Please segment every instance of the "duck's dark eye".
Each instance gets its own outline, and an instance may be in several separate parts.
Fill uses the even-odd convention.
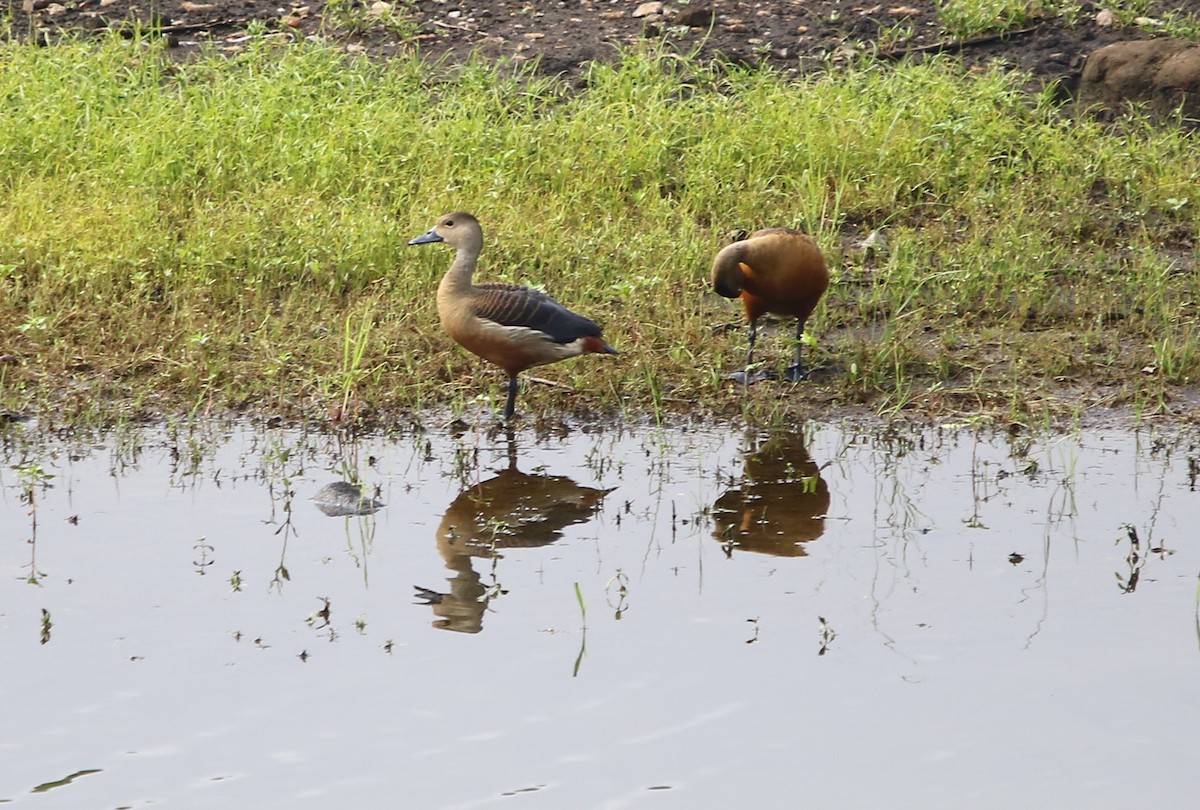
[[[453,227],[454,225],[454,221],[452,220],[448,220],[444,223],[445,227]]]

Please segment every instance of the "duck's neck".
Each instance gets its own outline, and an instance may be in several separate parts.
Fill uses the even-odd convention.
[[[454,261],[439,285],[439,296],[446,295],[462,295],[469,291],[472,285],[472,277],[480,251],[476,248],[467,247],[457,249]]]

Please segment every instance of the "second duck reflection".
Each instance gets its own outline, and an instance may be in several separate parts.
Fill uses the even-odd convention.
[[[435,628],[467,633],[480,633],[489,601],[502,592],[493,572],[502,549],[544,547],[562,538],[565,527],[590,522],[612,490],[581,486],[569,477],[526,473],[517,469],[515,437],[508,433],[508,466],[492,477],[464,488],[449,506],[437,529],[437,547],[450,572],[448,593],[416,586],[416,598],[433,609]],[[745,456],[743,482],[722,494],[713,506],[714,536],[729,557],[738,549],[782,556],[805,556],[804,544],[821,536],[830,499],[829,489],[807,451],[802,434],[780,433],[754,442]],[[490,561],[491,584],[474,568],[473,558]]]
[[[714,535],[730,557],[738,549],[780,556],[806,556],[806,543],[821,537],[830,501],[829,487],[821,476],[818,464],[810,457],[802,433],[779,433],[753,439],[745,457],[742,482],[719,497],[713,507]]]

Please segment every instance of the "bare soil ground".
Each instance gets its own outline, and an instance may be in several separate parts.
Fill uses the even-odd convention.
[[[776,0],[696,0],[649,3],[638,0],[562,0],[556,3],[515,0],[309,0],[0,0],[10,11],[14,36],[50,42],[67,30],[90,35],[109,29],[158,28],[183,59],[208,43],[230,53],[242,48],[253,30],[289,39],[318,37],[356,51],[384,57],[415,48],[432,59],[463,60],[475,52],[489,58],[534,59],[544,73],[575,75],[590,61],[610,59],[625,48],[647,40],[667,42],[678,50],[744,64],[770,63],[782,69],[803,72],[856,51],[874,53],[881,59],[924,58],[936,52],[957,55],[967,70],[993,65],[1026,71],[1042,82],[1058,80],[1066,91],[1074,85],[1086,53],[1112,41],[1153,36],[1153,24],[1121,27],[1106,20],[1102,5],[1084,2],[1073,23],[1058,15],[1033,18],[1004,33],[985,33],[962,40],[948,31],[935,0]],[[1146,18],[1168,11],[1200,13],[1200,0],[1149,3]]]

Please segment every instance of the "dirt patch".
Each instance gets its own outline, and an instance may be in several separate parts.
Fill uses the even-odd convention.
[[[349,0],[284,4],[262,0],[1,0],[10,12],[14,36],[50,42],[67,31],[93,35],[108,29],[161,31],[182,59],[208,45],[234,53],[253,37],[264,33],[284,39],[319,38],[356,51],[384,57],[417,48],[430,59],[463,60],[476,53],[486,57],[536,61],[543,73],[574,76],[590,61],[612,59],[623,49],[645,42],[664,43],[677,50],[741,64],[768,64],[800,74],[864,51],[887,61],[948,53],[960,58],[968,71],[990,66],[1025,71],[1040,81],[1060,80],[1067,90],[1075,85],[1086,53],[1112,41],[1152,37],[1153,27],[1119,27],[1099,5],[1083,3],[1073,23],[1060,15],[1015,22],[1007,32],[986,32],[965,38],[953,35],[934,0],[892,0],[878,4],[853,0],[786,0],[782,2],[745,2],[741,0],[696,0],[664,3],[629,0],[581,0],[558,2],[447,0],[387,3],[382,0]],[[1200,1],[1151,3],[1145,16],[1152,19],[1157,11],[1200,12]]]

